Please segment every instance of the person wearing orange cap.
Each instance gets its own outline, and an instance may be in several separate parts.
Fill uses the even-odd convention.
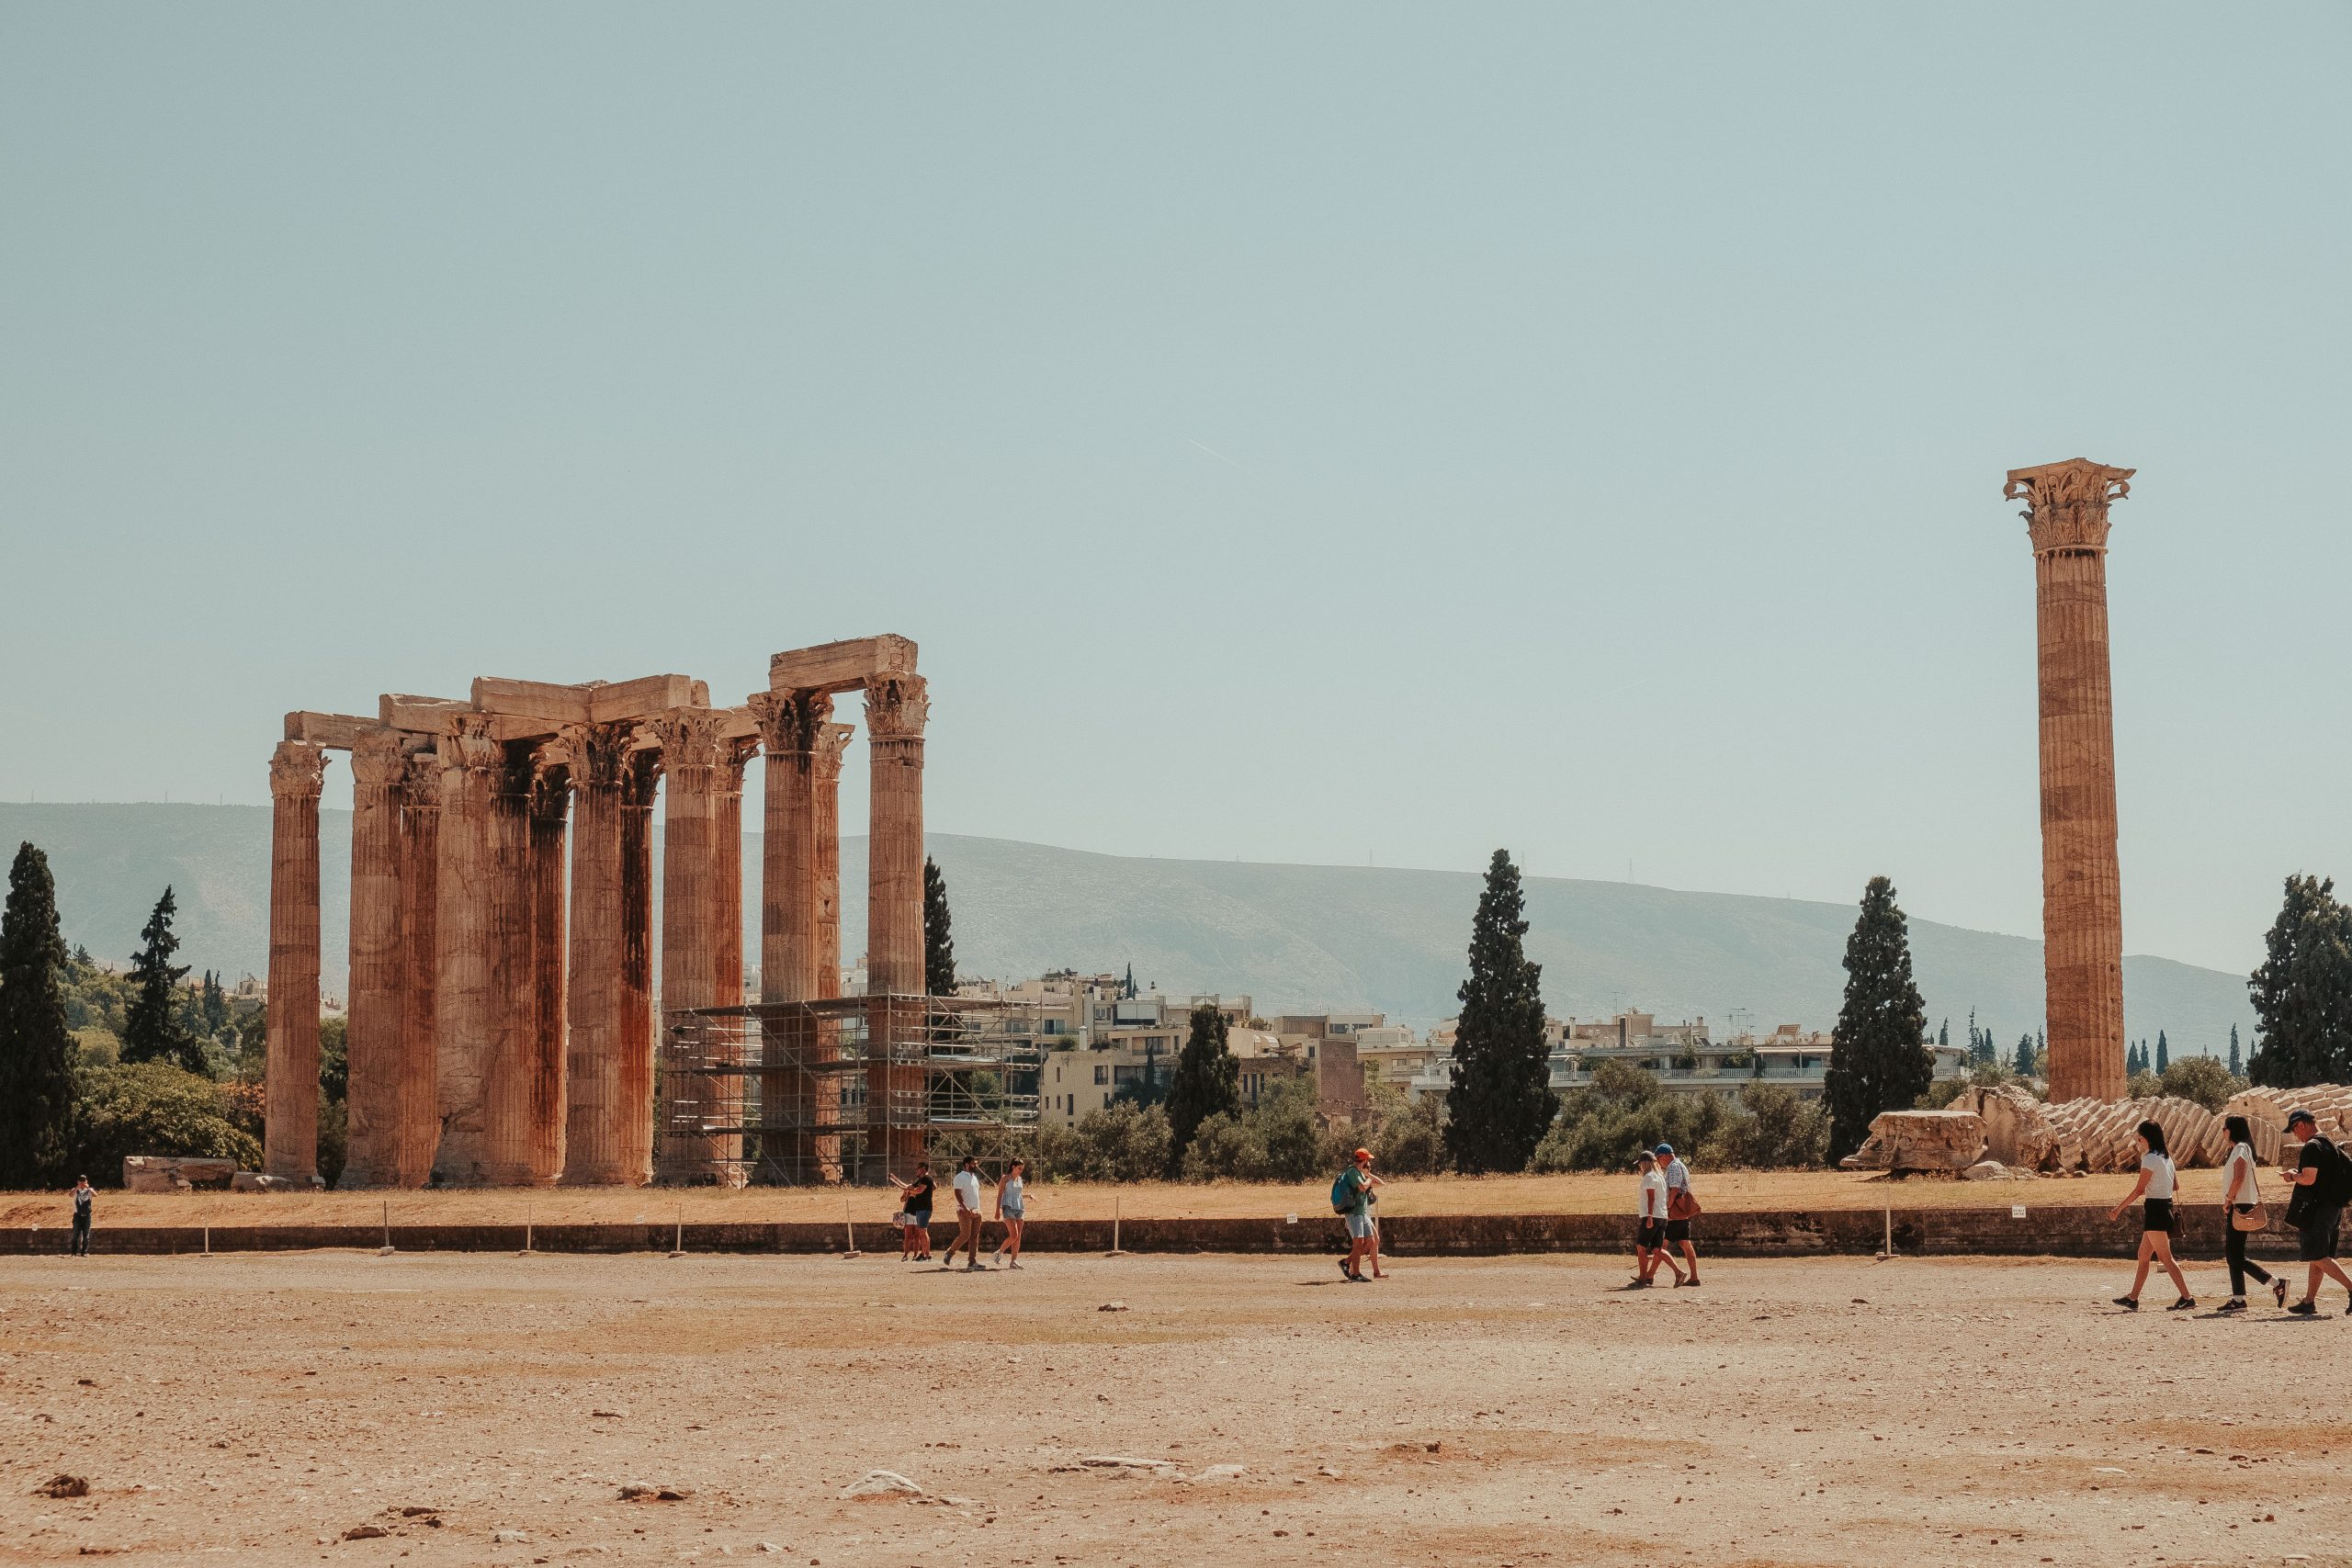
[[[1385,1183],[1371,1171],[1371,1154],[1362,1146],[1353,1151],[1352,1163],[1335,1185],[1335,1195],[1344,1195],[1347,1203],[1340,1211],[1351,1239],[1350,1252],[1340,1265],[1343,1277],[1353,1282],[1365,1282],[1363,1263],[1369,1257],[1376,1278],[1385,1278],[1378,1269],[1376,1224],[1370,1211],[1376,1200],[1372,1190]]]

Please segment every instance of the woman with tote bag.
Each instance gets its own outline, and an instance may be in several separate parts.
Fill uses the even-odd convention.
[[[2278,1305],[2285,1306],[2287,1285],[2245,1257],[2248,1235],[2267,1228],[2267,1217],[2259,1191],[2247,1118],[2233,1115],[2223,1121],[2231,1149],[2224,1163],[2223,1188],[2225,1253],[2231,1285],[2231,1298],[2217,1310],[2223,1314],[2246,1311],[2245,1290],[2246,1278],[2269,1286]]]

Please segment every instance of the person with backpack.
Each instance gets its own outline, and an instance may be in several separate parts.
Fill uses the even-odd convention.
[[[1668,1248],[1679,1247],[1688,1266],[1687,1270],[1677,1270],[1676,1287],[1700,1286],[1699,1268],[1690,1236],[1690,1223],[1702,1211],[1691,1190],[1689,1171],[1669,1143],[1661,1143],[1651,1152],[1664,1172],[1668,1196],[1665,1240]]]
[[[2347,1288],[2347,1315],[2352,1315],[2352,1280],[2335,1260],[2338,1226],[2347,1200],[2352,1200],[2352,1163],[2331,1139],[2320,1134],[2314,1114],[2306,1109],[2291,1112],[2285,1135],[2304,1140],[2286,1218],[2299,1234],[2299,1258],[2309,1266],[2306,1296],[2287,1309],[2293,1315],[2312,1316],[2318,1312],[2316,1300],[2324,1275]]]
[[[2245,1116],[2232,1115],[2224,1119],[2224,1129],[2231,1146],[2223,1166],[2225,1259],[2230,1274],[2231,1296],[2217,1311],[2228,1314],[2246,1311],[2245,1281],[2248,1277],[2270,1288],[2278,1305],[2285,1306],[2287,1284],[2246,1258],[2247,1236],[2267,1228],[2267,1217],[2259,1191],[2249,1122]]]
[[[77,1184],[71,1191],[73,1204],[71,1252],[74,1256],[88,1256],[92,1228],[95,1193],[85,1174],[78,1178]]]
[[[1371,1156],[1367,1149],[1360,1147],[1353,1151],[1352,1163],[1341,1171],[1333,1183],[1330,1196],[1335,1213],[1343,1219],[1351,1243],[1347,1256],[1340,1263],[1340,1273],[1350,1282],[1369,1282],[1361,1266],[1368,1253],[1376,1259],[1376,1241],[1371,1213],[1374,1189],[1385,1183],[1371,1171]]]
[[[2142,1150],[2139,1179],[2130,1193],[2110,1211],[2110,1223],[2120,1218],[2124,1209],[2144,1194],[2143,1217],[2134,1280],[2127,1293],[2115,1299],[2115,1304],[2135,1313],[2139,1308],[2139,1294],[2154,1265],[2159,1263],[2176,1285],[2178,1298],[2166,1310],[2183,1312],[2198,1305],[2172,1253],[2172,1240],[2178,1225],[2175,1207],[2176,1176],[2163,1128],[2153,1120],[2139,1122],[2135,1134]]]

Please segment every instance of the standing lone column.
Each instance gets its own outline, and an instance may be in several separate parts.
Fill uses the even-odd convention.
[[[325,759],[322,749],[304,741],[280,742],[272,757],[273,832],[270,891],[270,946],[266,1009],[265,1165],[266,1174],[307,1181],[316,1174],[320,1066],[320,909],[319,807]]]
[[[352,828],[347,1021],[347,1156],[339,1186],[351,1189],[397,1185],[403,1064],[402,993],[407,976],[402,944],[401,787],[406,769],[398,734],[387,730],[357,737],[351,750],[354,797]]]
[[[2110,502],[2127,496],[2132,470],[2075,460],[2008,471],[2005,497],[2025,500],[2037,577],[2041,767],[2049,1096],[2053,1102],[2083,1098],[2119,1100],[2125,1096],[2120,876],[2105,561]]]
[[[925,988],[922,908],[923,828],[922,783],[928,705],[926,682],[918,675],[888,675],[869,679],[865,689],[870,761],[868,937],[868,995],[885,998],[920,997]],[[867,1180],[910,1168],[923,1153],[925,1112],[921,1050],[927,1010],[922,1004],[886,1000],[868,1007]]]
[[[432,1175],[442,1185],[482,1185],[488,1069],[495,1045],[498,1017],[493,981],[492,806],[493,773],[503,763],[502,747],[489,736],[489,720],[468,716],[457,718],[453,732],[438,739],[442,796],[437,836],[436,898],[435,1074],[440,1126]]]
[[[588,726],[572,740],[574,810],[571,863],[564,1183],[574,1185],[621,1185],[633,1179],[623,1168],[619,1118],[622,909],[621,778],[628,734],[622,727]]]
[[[705,1184],[720,1179],[721,1139],[705,1132],[710,1079],[683,1056],[669,1025],[679,1011],[717,1005],[720,977],[718,950],[721,892],[717,860],[721,747],[718,715],[708,709],[673,709],[654,722],[662,741],[665,779],[659,1055],[662,1089],[662,1123],[655,1152],[657,1180]]]

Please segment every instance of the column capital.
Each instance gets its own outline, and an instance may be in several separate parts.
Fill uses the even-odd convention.
[[[927,722],[928,709],[927,682],[922,676],[909,674],[888,674],[871,677],[865,683],[865,704],[869,731],[875,741],[921,740]]]
[[[657,750],[647,748],[628,750],[622,761],[620,777],[623,806],[649,810],[653,804],[658,785],[663,771],[662,754]]]
[[[305,741],[282,741],[274,750],[270,763],[270,780],[273,795],[278,798],[308,798],[315,800],[322,793],[326,757],[323,748]]]
[[[565,749],[572,784],[582,788],[614,789],[619,786],[637,729],[634,723],[624,722],[567,726],[558,733],[558,739]]]
[[[492,719],[487,715],[462,714],[452,719],[452,728],[436,739],[436,755],[444,770],[461,770],[488,773],[503,761],[503,747],[492,734]]]
[[[567,812],[571,784],[572,750],[560,739],[533,750],[530,760],[527,808],[532,818],[561,823]]]
[[[420,750],[403,752],[403,771],[400,782],[404,807],[411,811],[437,811],[440,807],[440,779],[442,769],[438,752],[430,745]]]
[[[814,771],[820,781],[838,781],[847,746],[855,732],[854,726],[842,723],[828,723],[820,726],[813,749]]]
[[[785,692],[754,693],[747,702],[759,728],[761,741],[769,755],[814,751],[820,731],[832,712],[831,694],[820,690],[802,689]]]
[[[350,751],[350,764],[356,787],[373,790],[394,788],[403,784],[408,770],[400,733],[390,729],[378,729],[355,736]]]
[[[2007,471],[2004,499],[2027,501],[2028,507],[2020,515],[2027,521],[2034,552],[2039,555],[2060,550],[2104,551],[2109,526],[2109,504],[2128,496],[2135,469],[2108,467],[2081,458]]]
[[[650,723],[662,750],[664,769],[673,774],[680,769],[698,766],[716,767],[722,758],[722,732],[726,720],[724,713],[711,708],[673,708],[651,716]]]

